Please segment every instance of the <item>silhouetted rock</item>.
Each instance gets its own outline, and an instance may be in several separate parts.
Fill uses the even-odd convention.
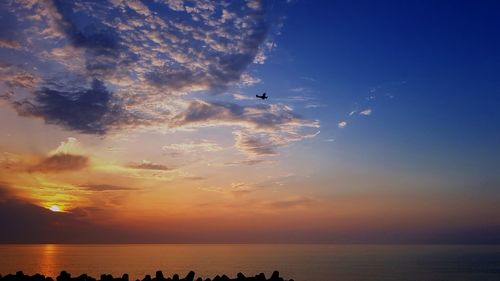
[[[30,277],[30,280],[33,281],[45,281],[45,276],[42,275],[37,273],[37,274],[34,275]]]
[[[186,281],[194,281],[195,273],[196,272],[190,271],[183,280]]]
[[[65,271],[61,271],[60,275],[57,277],[56,278],[57,281],[70,281],[71,277],[71,275]]]
[[[156,277],[152,280],[156,280],[161,281],[165,279],[163,274],[162,271],[156,271],[155,276]]]
[[[279,273],[278,271],[274,271],[272,274],[271,278],[268,280],[273,281],[281,281],[284,279],[280,278]]]
[[[284,281],[284,279],[280,277],[278,271],[274,271],[270,279],[266,279],[264,272],[252,277],[247,277],[241,272],[238,273],[236,279],[231,279],[225,274],[221,276],[217,275],[212,279],[209,278],[203,279],[199,276],[196,281],[274,281]],[[55,281],[50,277],[39,274],[35,274],[31,276],[25,275],[22,271],[18,271],[15,275],[11,274],[8,274],[4,276],[0,275],[0,281]],[[146,275],[143,279],[136,279],[136,281],[195,281],[195,274],[192,270],[182,279],[179,279],[179,274],[174,274],[172,278],[165,278],[162,271],[157,271],[153,280],[150,275]],[[96,279],[86,274],[82,274],[75,278],[71,278],[71,275],[67,271],[63,271],[56,277],[56,281],[97,281]],[[110,274],[101,274],[99,281],[129,281],[129,274],[124,274],[120,277],[115,278]],[[288,280],[293,281],[293,279]]]
[[[255,279],[257,281],[266,281],[266,278],[264,273],[261,273],[257,275],[256,274]]]

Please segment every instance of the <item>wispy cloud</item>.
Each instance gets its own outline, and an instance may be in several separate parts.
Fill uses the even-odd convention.
[[[262,205],[265,207],[272,209],[284,209],[295,208],[306,207],[311,205],[318,201],[310,197],[302,196],[298,196],[296,197],[292,197],[284,199],[272,201],[264,202]]]
[[[192,153],[197,152],[214,152],[222,150],[222,147],[216,143],[205,140],[204,141],[198,142],[179,143],[173,144],[163,145],[162,150],[172,154]]]
[[[300,93],[305,92],[310,90],[304,87],[295,87],[297,88],[292,88],[288,91]]]
[[[342,121],[337,124],[340,129],[341,127],[341,129],[346,127],[347,126],[347,122],[346,121]]]
[[[237,161],[227,162],[223,164],[230,166],[247,165],[254,165],[264,163],[272,163],[271,161],[261,158],[248,158],[246,159]]]
[[[247,96],[239,93],[235,93],[231,95],[233,96],[232,97],[236,100],[253,100],[256,98],[254,97]]]
[[[227,126],[235,126],[243,128],[235,133],[236,147],[244,152],[259,155],[275,155],[277,147],[285,145],[291,142],[298,141],[315,135],[320,124],[316,121],[306,120],[292,111],[288,106],[281,104],[263,104],[243,106],[234,103],[224,102],[208,102],[196,100],[191,102],[184,112],[173,119],[172,127],[202,127],[226,125]]]
[[[151,170],[166,171],[171,170],[170,168],[165,165],[161,164],[154,163],[146,160],[141,161],[143,162],[137,163],[131,163],[127,165],[127,167],[135,169]]]
[[[360,115],[368,116],[372,114],[372,109],[366,109],[364,110],[359,112]]]
[[[274,143],[272,139],[266,138],[266,135],[256,135],[252,134],[252,135],[242,132],[235,132],[236,142],[236,147],[241,150],[251,155],[264,156],[275,155],[277,154],[276,149],[279,143]]]
[[[44,158],[40,162],[29,169],[30,172],[35,172],[54,173],[61,172],[76,171],[81,170],[89,166],[89,160],[88,156],[60,153]]]
[[[137,190],[137,188],[134,188],[121,186],[106,184],[89,184],[87,185],[82,185],[81,187],[85,188],[86,190],[99,192],[106,191],[120,191]]]

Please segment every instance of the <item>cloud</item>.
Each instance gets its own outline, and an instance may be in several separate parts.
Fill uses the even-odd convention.
[[[307,138],[313,137],[319,133],[316,129],[320,124],[316,121],[306,120],[292,111],[290,107],[282,104],[261,104],[244,106],[229,102],[207,102],[199,100],[195,100],[190,102],[185,111],[174,118],[171,127],[189,127],[194,128],[199,127],[218,126],[222,125],[239,127],[243,129],[234,133],[235,137],[235,147],[246,153],[254,155],[275,155],[278,147]]]
[[[6,88],[12,90],[27,89],[32,90],[30,89],[35,89],[39,82],[39,78],[27,71],[19,70],[15,67],[11,67],[11,65],[8,65],[6,70],[0,72],[3,77],[0,77],[0,81],[4,81],[3,82]]]
[[[7,90],[1,97],[22,116],[42,119],[46,122],[79,133],[101,135],[132,128],[145,128],[165,130],[190,129],[211,126],[233,126],[249,135],[266,132],[267,137],[257,136],[252,138],[270,139],[268,156],[278,147],[306,138],[312,134],[309,130],[319,127],[319,122],[299,116],[291,107],[281,103],[275,104],[240,105],[225,101],[205,101],[231,87],[249,86],[261,80],[248,74],[247,67],[253,63],[263,63],[267,55],[276,45],[272,39],[281,26],[281,4],[268,5],[259,1],[235,1],[230,3],[207,1],[190,1],[172,0],[154,3],[139,1],[40,1],[33,5],[22,2],[10,2],[0,7],[10,15],[8,22],[13,29],[0,39],[20,42],[23,48],[17,51],[22,58],[15,66],[0,53],[0,64],[10,66],[0,69],[0,87],[4,86]],[[188,101],[184,97],[190,92],[197,92],[199,99]],[[240,94],[233,97],[237,100],[247,99]]]
[[[59,172],[76,171],[81,170],[89,166],[89,158],[85,156],[81,155],[68,154],[64,153],[60,153],[50,156],[43,159],[37,164],[28,169],[32,172],[55,173]]]
[[[167,165],[153,163],[145,160],[144,160],[140,163],[132,163],[127,165],[127,167],[135,169],[151,170],[166,171],[171,170],[170,168],[166,166]]]
[[[81,154],[83,151],[83,149],[80,142],[76,138],[72,137],[68,137],[65,141],[62,141],[58,147],[50,153],[55,154]]]
[[[236,100],[254,100],[254,97],[247,96],[239,93],[236,93],[232,94],[232,97]]]
[[[294,88],[291,88],[290,91],[295,92],[299,92],[299,93],[307,91],[311,91],[310,90],[304,87],[298,87]]]
[[[183,0],[166,0],[166,2],[169,8],[175,11],[184,11],[184,5]]]
[[[236,132],[235,135],[236,142],[235,146],[239,149],[251,155],[263,156],[275,155],[277,154],[276,149],[278,145],[277,143],[273,143],[273,141],[265,138],[265,135],[252,135],[242,132]]]
[[[256,57],[271,50],[273,45],[267,41],[277,21],[273,18],[278,14],[267,12],[268,5],[263,5],[258,1],[225,3],[221,2],[172,0],[155,3],[145,3],[141,1],[113,1],[109,2],[69,1],[41,1],[34,4],[13,1],[2,5],[0,9],[7,14],[2,19],[3,27],[0,33],[1,46],[17,48],[21,44],[24,48],[20,51],[25,59],[11,75],[30,73],[36,83],[29,83],[33,95],[27,95],[17,88],[26,84],[26,79],[2,79],[3,84],[10,88],[9,95],[5,97],[21,116],[42,118],[48,123],[57,125],[69,130],[90,134],[105,134],[112,130],[142,126],[156,126],[167,123],[182,110],[182,96],[191,91],[219,92],[229,86],[255,83],[259,80],[246,72],[248,66],[254,62]],[[1,65],[10,63],[4,56],[0,56]]]
[[[188,153],[201,152],[214,152],[222,150],[222,147],[221,147],[217,144],[216,143],[204,140],[204,141],[196,143],[196,142],[181,143],[164,145],[161,150],[174,154]]]
[[[228,162],[224,163],[224,165],[232,166],[245,165],[254,165],[264,163],[271,163],[273,162],[260,158],[249,158],[244,160]]]
[[[85,188],[86,190],[99,192],[104,191],[122,191],[133,190],[137,190],[137,188],[126,187],[113,185],[105,184],[90,184],[86,185],[82,185],[81,187]]]
[[[231,183],[231,187],[229,188],[215,187],[203,187],[197,188],[200,190],[222,194],[227,194],[232,195],[237,198],[243,197],[256,191],[256,189],[251,187],[251,186],[243,182],[238,182],[240,183]]]
[[[183,178],[183,179],[195,181],[199,181],[207,179],[206,177],[198,176],[187,176]]]
[[[263,205],[266,207],[273,209],[286,209],[293,208],[310,206],[311,205],[318,201],[312,198],[303,196],[298,196],[300,197],[293,197],[285,199],[273,201],[264,202]]]
[[[346,121],[342,121],[338,123],[338,127],[341,128],[341,129],[346,127],[347,126],[347,122]]]
[[[359,114],[360,115],[368,116],[371,115],[372,111],[372,109],[365,109],[367,110],[360,111]]]
[[[319,127],[318,122],[306,120],[292,111],[288,106],[281,104],[261,104],[244,106],[229,102],[209,102],[198,100],[190,102],[186,110],[174,118],[171,127],[178,127],[182,126],[191,127],[202,127],[218,125],[236,125],[263,131],[279,130],[282,127],[292,128],[309,127]]]
[[[12,40],[4,39],[0,39],[0,48],[18,49],[21,49],[22,47],[20,43],[16,41]]]
[[[102,134],[106,132],[107,128],[120,113],[120,109],[112,104],[112,93],[107,90],[102,81],[94,79],[89,88],[85,88],[67,89],[62,92],[60,86],[53,87],[52,85],[48,85],[35,93],[36,96],[34,101],[30,101],[26,100],[13,103],[19,114],[23,116],[35,116],[44,119],[47,123],[59,125],[63,127],[83,133]]]
[[[241,182],[242,183],[232,183],[230,192],[236,197],[241,197],[252,193],[256,191],[245,183]]]

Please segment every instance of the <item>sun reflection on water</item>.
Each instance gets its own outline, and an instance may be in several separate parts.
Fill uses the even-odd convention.
[[[44,275],[54,277],[58,275],[56,261],[56,255],[58,246],[54,244],[45,244],[42,248],[41,262],[41,266],[40,270],[42,271]]]

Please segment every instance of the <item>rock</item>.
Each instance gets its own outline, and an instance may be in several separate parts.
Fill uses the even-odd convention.
[[[183,279],[186,281],[193,281],[195,276],[195,272],[191,271],[186,275],[187,276]]]
[[[71,275],[65,271],[61,271],[60,275],[55,279],[58,281],[70,281],[71,277]]]
[[[155,279],[160,281],[165,279],[163,275],[162,271],[156,271],[155,278]]]
[[[209,278],[203,279],[199,276],[196,281],[270,281],[284,281],[284,279],[280,277],[278,271],[274,271],[269,279],[267,280],[264,273],[260,273],[254,277],[247,277],[242,273],[240,271],[235,279],[231,279],[225,274],[221,276],[217,275],[212,279]],[[15,275],[9,274],[4,276],[0,274],[0,281],[55,281],[50,277],[46,277],[38,273],[31,276],[25,275],[22,271],[18,271]],[[146,275],[142,280],[136,278],[136,281],[195,281],[195,274],[192,270],[182,279],[179,279],[179,274],[174,274],[172,278],[165,278],[162,271],[157,271],[153,280],[150,275]],[[71,278],[71,275],[67,271],[63,271],[56,277],[56,281],[97,281],[96,279],[86,274],[82,274],[75,278]],[[129,281],[129,274],[123,274],[122,277],[115,278],[110,274],[102,274],[99,281]],[[293,279],[288,280],[293,281]]]
[[[261,273],[257,275],[256,274],[255,279],[257,281],[266,281],[266,278],[264,273]]]
[[[272,274],[270,279],[268,280],[273,281],[280,281],[284,279],[280,278],[279,273],[278,271],[274,271]]]

